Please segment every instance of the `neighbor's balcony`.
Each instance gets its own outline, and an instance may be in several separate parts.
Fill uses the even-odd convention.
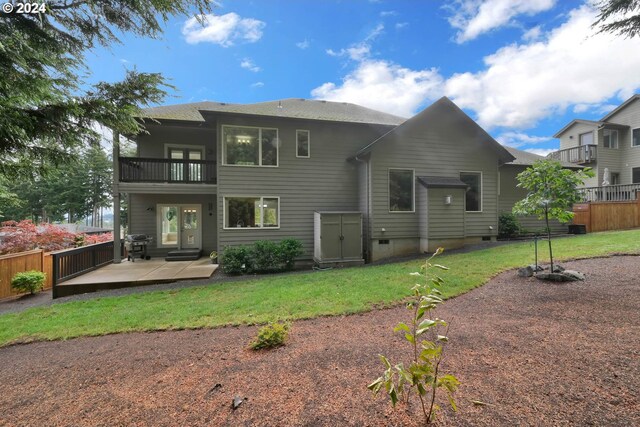
[[[216,184],[216,160],[186,160],[128,157],[119,157],[119,182],[142,183],[166,183],[199,184]]]
[[[580,189],[579,190],[582,196],[582,202],[600,202],[607,201],[611,202],[632,201],[638,200],[638,198],[640,191],[640,184],[623,184],[621,185],[613,185],[594,187],[588,187]]]
[[[553,152],[548,155],[549,158],[563,162],[581,164],[585,164],[595,162],[597,158],[597,145],[593,144],[590,144],[557,151]]]

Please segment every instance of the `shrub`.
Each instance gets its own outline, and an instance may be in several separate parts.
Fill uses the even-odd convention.
[[[43,288],[46,277],[45,273],[35,270],[23,272],[14,275],[11,281],[11,287],[21,292],[29,292],[34,295],[38,291],[39,291]]]
[[[505,237],[514,237],[521,233],[521,228],[519,222],[517,218],[514,214],[510,213],[503,213],[499,215],[498,233],[498,237],[504,238]]]
[[[290,323],[286,322],[278,322],[276,323],[270,323],[260,329],[256,338],[251,344],[251,348],[255,350],[265,349],[278,347],[284,345],[286,340],[287,340],[290,328]]]
[[[301,256],[304,252],[302,248],[302,244],[298,239],[289,238],[281,241],[279,245],[279,260],[283,265],[285,270],[292,270],[294,266],[295,260],[298,256]]]
[[[239,246],[233,247],[229,246],[224,249],[221,258],[223,271],[227,274],[241,274],[248,271],[250,249],[246,246]]]
[[[250,270],[258,272],[269,272],[281,270],[279,252],[280,254],[280,246],[274,242],[266,240],[259,240],[254,242],[250,252],[250,258],[251,266]]]
[[[228,247],[223,251],[221,259],[223,271],[228,274],[238,274],[256,272],[263,273],[290,270],[294,267],[295,258],[303,254],[302,243],[298,240],[290,238],[285,239],[278,243],[266,240],[258,240],[251,246]]]

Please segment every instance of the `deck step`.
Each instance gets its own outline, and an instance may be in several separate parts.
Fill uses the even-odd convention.
[[[169,252],[165,258],[165,261],[187,261],[196,260],[200,258],[202,253],[202,249],[185,249],[181,250],[174,250]]]

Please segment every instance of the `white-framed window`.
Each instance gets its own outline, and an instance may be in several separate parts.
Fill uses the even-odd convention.
[[[274,128],[267,128],[255,127],[222,125],[222,131],[223,165],[250,166],[278,167],[279,146],[278,129]]]
[[[640,146],[640,128],[636,128],[631,130],[631,146],[636,147]]]
[[[466,184],[467,184],[468,188],[465,195],[465,212],[482,212],[482,172],[460,172],[460,180]]]
[[[619,145],[618,142],[618,131],[616,130],[608,129],[604,129],[603,132],[603,146],[606,148],[617,149]]]
[[[415,206],[414,200],[415,198],[415,181],[414,176],[416,172],[412,169],[390,169],[388,171],[389,210],[391,212],[404,212],[409,213],[414,212]]]
[[[640,183],[640,167],[635,167],[637,168],[632,168],[632,182],[633,184],[637,184]]]
[[[254,196],[226,196],[224,199],[224,229],[270,228],[275,229],[280,228],[280,198],[267,196],[262,197]]]
[[[301,158],[310,158],[310,130],[296,130],[296,157]]]
[[[588,132],[579,135],[579,145],[582,146],[588,145],[592,145],[594,141],[593,132]]]

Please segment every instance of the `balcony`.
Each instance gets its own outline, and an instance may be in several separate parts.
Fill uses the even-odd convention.
[[[583,202],[601,202],[605,201],[610,202],[635,201],[638,200],[638,195],[640,192],[640,184],[625,184],[621,185],[614,185],[583,188],[579,190],[582,194]]]
[[[133,157],[119,157],[119,181],[127,183],[165,183],[188,184],[216,184],[216,160],[192,160],[145,158]]]
[[[563,162],[579,164],[588,164],[597,160],[597,145],[593,144],[590,144],[557,151],[551,153],[547,156],[549,158]]]

